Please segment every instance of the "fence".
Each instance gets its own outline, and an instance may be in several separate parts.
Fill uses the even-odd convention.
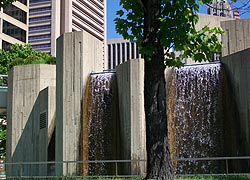
[[[97,160],[93,161],[64,161],[58,162],[60,161],[40,162],[29,162],[7,163],[0,163],[0,166],[16,165],[20,168],[18,170],[19,174],[15,176],[8,176],[8,178],[38,178],[69,177],[92,177],[90,178],[99,177],[142,177],[142,174],[139,172],[132,174],[119,174],[119,164],[130,163],[130,164],[134,163],[134,165],[139,166],[141,162],[142,163],[146,163],[146,160]],[[243,156],[239,157],[219,157],[197,158],[175,158],[170,160],[173,162],[192,162],[219,161],[223,161],[225,164],[225,173],[221,173],[213,174],[215,173],[203,174],[192,174],[188,173],[182,174],[175,174],[178,176],[210,176],[229,175],[227,176],[236,175],[250,175],[250,169],[248,169],[248,172],[240,173],[234,172],[230,172],[229,169],[229,161],[236,160],[248,160],[248,164],[250,161],[250,156]],[[103,164],[110,163],[114,165],[115,167],[115,172],[116,173],[107,175],[99,174],[98,175],[94,174],[90,176],[74,175],[69,175],[68,172],[69,167],[72,163],[77,164]],[[41,167],[41,165],[52,166],[56,166],[56,164],[64,164],[66,168],[66,174],[63,176],[56,176],[55,174],[47,175],[36,175],[28,176],[24,174],[23,175],[23,170],[28,164],[31,168],[31,165],[37,165]]]

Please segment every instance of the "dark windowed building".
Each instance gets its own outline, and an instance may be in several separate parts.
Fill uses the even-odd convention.
[[[28,12],[29,10],[28,5],[28,1],[26,0],[19,0],[2,9],[1,7],[0,20],[0,49],[3,49],[8,50],[11,45],[16,43],[23,44],[28,42]]]

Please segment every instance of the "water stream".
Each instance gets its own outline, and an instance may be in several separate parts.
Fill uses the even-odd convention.
[[[211,157],[220,156],[223,152],[223,131],[222,108],[222,86],[220,82],[223,77],[221,71],[221,64],[206,64],[208,65],[187,66],[179,69],[175,69],[173,75],[169,91],[167,112],[168,114],[169,144],[172,158],[188,158]],[[211,160],[206,162],[191,162],[187,163],[185,162],[173,163],[177,173],[200,173],[215,172],[220,169],[220,165],[217,162],[216,166]]]

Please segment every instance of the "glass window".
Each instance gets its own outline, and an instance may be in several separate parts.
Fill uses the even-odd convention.
[[[39,36],[29,36],[29,41],[34,40],[38,40],[51,38],[51,35],[41,35]]]
[[[131,43],[131,50],[132,52],[131,53],[132,59],[135,59],[135,55],[134,52],[135,48],[134,50],[135,46],[134,48],[134,43]]]
[[[115,69],[116,65],[116,48],[115,44],[112,44],[113,53],[112,57],[113,56],[112,60],[113,58],[113,69]]]
[[[33,31],[40,30],[50,29],[51,27],[51,25],[46,25],[46,26],[32,27],[29,28],[29,31]]]
[[[20,2],[25,5],[27,5],[27,0],[17,0]]]
[[[7,6],[3,9],[3,11],[4,13],[22,22],[26,24],[27,22],[27,14],[26,12],[11,4]]]
[[[120,44],[117,44],[117,56],[118,64],[122,63],[121,62],[120,55]]]
[[[122,62],[125,62],[125,45],[126,44],[122,43]]]
[[[2,40],[2,49],[5,50],[9,50],[12,44],[6,41]]]
[[[126,43],[127,49],[127,60],[131,59],[130,58],[130,43]]]
[[[51,7],[45,7],[45,8],[31,9],[29,11],[30,13],[34,13],[46,11],[50,11],[51,9]]]
[[[41,2],[52,1],[50,0],[30,0],[30,4],[33,3],[37,3]]]
[[[108,45],[108,69],[111,69],[111,45]]]
[[[43,16],[45,17],[31,18],[30,17],[29,22],[43,21],[46,20],[51,20],[51,16]]]
[[[8,35],[14,38],[26,43],[26,31],[25,31],[22,29],[4,20],[3,21],[3,33]]]

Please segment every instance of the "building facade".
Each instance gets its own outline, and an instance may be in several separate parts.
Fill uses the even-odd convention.
[[[23,44],[28,42],[28,29],[29,5],[29,1],[27,0],[19,0],[2,9],[1,7],[0,16],[0,49],[8,49],[11,45],[16,43]]]
[[[98,39],[103,41],[103,59],[105,56],[105,51],[104,44],[106,44],[106,0],[45,0],[30,0],[29,35],[29,42],[32,46],[35,49],[50,53],[55,56],[56,52],[56,40],[62,33],[69,32],[80,31],[84,30],[88,32]]]
[[[107,60],[105,63],[105,69],[115,69],[117,65],[118,65],[130,59],[134,59],[141,58],[142,56],[139,52],[138,47],[135,41],[123,40],[125,39],[120,38],[116,38],[114,39],[108,39],[107,43],[108,45],[107,49],[108,48],[107,52],[108,56]]]
[[[42,50],[40,51],[51,53],[49,54],[55,55],[56,39],[60,34],[60,1],[56,0],[29,0],[30,4],[29,5],[29,35],[28,42],[32,45],[33,49],[38,50]]]

